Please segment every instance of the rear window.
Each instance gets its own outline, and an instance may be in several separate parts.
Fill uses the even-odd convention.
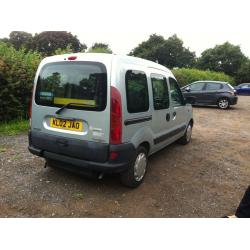
[[[141,71],[132,70],[128,70],[125,77],[126,85],[127,106],[127,109],[129,113],[133,113],[144,112],[148,111],[149,107],[149,102],[148,89],[147,78],[145,73]]]
[[[214,83],[210,82],[206,84],[206,90],[218,90],[222,88],[223,86],[223,85],[219,83]]]
[[[169,107],[169,97],[168,86],[167,81],[165,77],[160,75],[153,74],[152,73],[151,78],[153,93],[154,110],[168,109]]]
[[[41,71],[38,80],[36,89],[35,100],[38,105],[56,107],[60,107],[69,103],[73,103],[76,104],[69,107],[70,108],[87,110],[102,111],[105,109],[107,100],[107,74],[105,66],[103,64],[94,62],[60,62],[58,63],[50,63],[44,66]]]

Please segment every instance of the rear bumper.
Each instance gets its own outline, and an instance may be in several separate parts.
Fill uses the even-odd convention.
[[[238,97],[236,96],[232,96],[229,98],[230,104],[231,105],[236,105],[238,101]]]
[[[81,173],[79,172],[86,170],[101,172],[107,172],[114,173],[121,172],[127,169],[129,165],[133,162],[136,154],[136,150],[132,143],[127,143],[116,145],[112,145],[95,142],[91,143],[91,147],[92,148],[88,149],[84,141],[82,145],[80,145],[82,152],[87,150],[91,155],[91,160],[87,159],[83,159],[82,155],[71,154],[70,144],[72,143],[72,138],[69,144],[67,144],[68,152],[64,147],[61,151],[60,145],[55,149],[51,147],[46,143],[51,143],[51,138],[48,140],[44,134],[40,140],[44,141],[40,145],[33,145],[33,141],[36,142],[33,138],[33,132],[29,132],[29,144],[28,148],[31,153],[38,156],[51,160],[58,162],[57,166],[72,171]],[[114,160],[109,160],[109,152],[117,152],[118,157]],[[107,151],[106,159],[102,158],[102,159],[97,155],[101,153],[102,146],[105,152]],[[37,132],[35,132],[35,136],[37,136]]]

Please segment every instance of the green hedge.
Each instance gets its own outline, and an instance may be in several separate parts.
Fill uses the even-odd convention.
[[[193,82],[200,80],[206,80],[223,81],[228,82],[233,85],[234,83],[234,78],[233,78],[229,76],[224,73],[220,72],[208,71],[204,71],[196,69],[178,68],[180,69],[175,69],[174,68],[173,73],[175,76],[180,85],[180,86],[184,86]]]
[[[0,42],[0,101],[0,121],[6,121],[10,120],[15,119],[27,118],[28,105],[31,92],[35,75],[38,65],[42,59],[40,54],[36,52],[28,52],[24,49],[16,50],[11,46],[6,44],[7,43]]]

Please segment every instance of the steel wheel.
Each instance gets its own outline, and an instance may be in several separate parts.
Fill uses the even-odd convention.
[[[133,188],[138,187],[143,181],[146,174],[147,169],[148,157],[148,151],[145,147],[141,146],[139,146],[137,150],[136,155],[133,161],[128,167],[129,168],[120,174],[121,180],[121,181],[125,186]]]
[[[134,164],[134,174],[135,180],[139,182],[141,180],[142,180],[145,174],[146,170],[147,163],[147,159],[146,155],[142,152],[139,154],[138,155]]]
[[[191,139],[192,133],[192,128],[191,124],[189,124],[186,131],[186,140],[188,143]]]

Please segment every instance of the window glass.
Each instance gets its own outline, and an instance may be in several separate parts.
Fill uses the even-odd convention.
[[[189,86],[191,91],[201,91],[203,89],[204,85],[204,83],[202,82],[198,82],[200,83],[195,83]]]
[[[242,86],[240,87],[242,88],[249,88],[250,86],[250,84],[246,84]]]
[[[56,63],[49,63],[43,67],[38,78],[35,96],[35,100],[38,105],[60,107],[72,102],[77,105],[69,106],[69,108],[101,111],[105,109],[107,96],[107,75],[105,66],[103,64],[99,63],[71,62],[60,62]],[[78,105],[78,103],[83,105]]]
[[[165,77],[160,75],[152,74],[151,77],[152,87],[153,91],[153,95],[154,109],[156,110],[165,109],[169,108],[169,95],[167,81]]]
[[[176,80],[172,78],[169,78],[170,87],[171,101],[172,99],[173,106],[179,106],[184,104],[184,101],[182,93],[180,89]]]
[[[218,90],[222,88],[222,85],[218,83],[207,83],[206,86],[206,90]]]
[[[127,109],[129,113],[145,112],[149,109],[149,104],[148,89],[147,78],[145,73],[141,71],[129,70],[128,70],[125,77],[126,85],[127,106]]]

